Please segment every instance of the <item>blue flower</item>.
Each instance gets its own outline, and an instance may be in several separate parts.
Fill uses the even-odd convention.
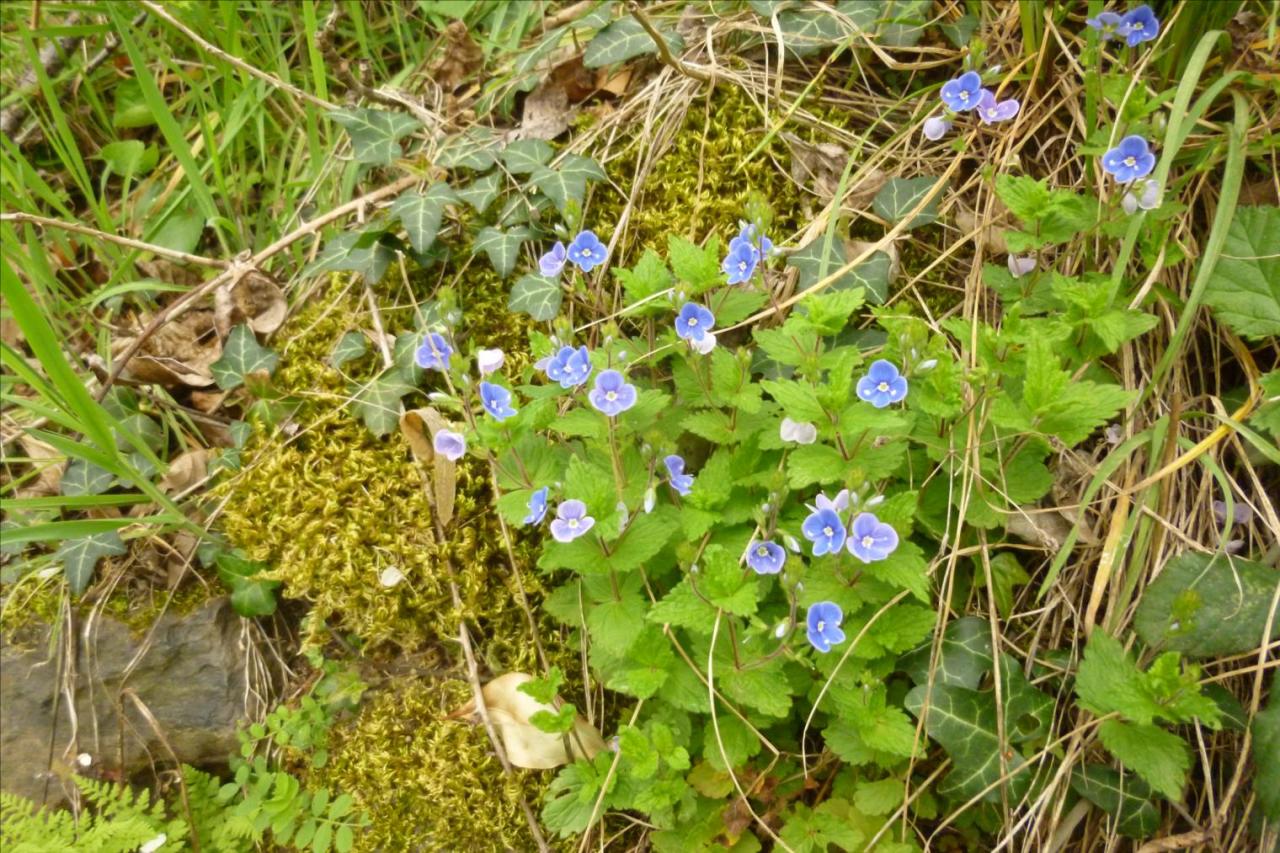
[[[857,385],[857,393],[860,398],[872,403],[876,408],[883,408],[894,402],[898,402],[907,396],[908,382],[900,373],[897,367],[887,360],[879,359],[872,363],[867,374],[860,379]]]
[[[819,508],[808,516],[802,525],[802,531],[806,538],[813,543],[813,556],[821,556],[825,554],[838,552],[844,543],[846,535],[845,529],[837,512],[830,508]]]
[[[807,611],[807,637],[816,650],[822,653],[828,653],[832,646],[844,642],[846,638],[840,626],[843,620],[843,610],[835,603],[828,601],[814,603]]]
[[[539,269],[542,275],[549,278],[554,278],[560,275],[567,261],[567,251],[563,242],[557,241],[551,249],[539,258]]]
[[[517,414],[517,410],[511,407],[511,392],[502,386],[482,381],[479,385],[481,401],[484,409],[497,420],[502,421]]]
[[[848,551],[865,563],[883,560],[896,549],[899,543],[898,535],[893,527],[880,521],[873,513],[864,512],[855,517],[850,527],[850,532],[847,542]]]
[[[1125,38],[1128,34],[1128,27],[1123,21],[1122,16],[1114,12],[1105,11],[1100,13],[1097,18],[1086,18],[1086,24],[1090,27],[1099,31],[1101,39],[1105,41],[1114,38]]]
[[[635,386],[627,383],[620,371],[609,369],[597,375],[594,387],[588,396],[591,403],[595,408],[610,417],[615,417],[622,412],[628,410],[635,404],[637,397]]]
[[[722,270],[726,275],[728,284],[740,284],[750,280],[759,261],[759,251],[747,242],[734,242],[722,263]]]
[[[454,349],[443,336],[437,333],[428,333],[421,344],[415,352],[415,363],[421,368],[444,372],[448,370],[450,357]]]
[[[714,327],[715,319],[711,311],[699,304],[690,302],[685,304],[680,310],[675,322],[675,329],[678,336],[684,340],[693,341],[700,341]]]
[[[569,346],[562,346],[555,355],[541,360],[535,366],[544,370],[549,378],[567,389],[585,383],[592,371],[589,354],[586,346],[581,346],[576,350]]]
[[[1018,100],[1012,98],[997,102],[994,93],[983,89],[977,109],[978,114],[983,123],[990,124],[1006,121],[1015,117],[1019,113],[1020,105]]]
[[[607,252],[606,248],[594,232],[587,230],[578,234],[568,247],[568,258],[585,273],[589,272],[596,266],[605,261]]]
[[[586,513],[586,505],[582,500],[571,499],[562,502],[557,509],[557,518],[552,521],[550,526],[553,537],[559,542],[566,543],[571,541],[586,533],[594,524],[594,519]]]
[[[526,506],[529,511],[523,521],[525,525],[541,523],[546,514],[548,506],[547,501],[549,488],[545,486],[533,491]]]
[[[969,71],[949,81],[942,86],[940,96],[947,107],[956,112],[961,112],[973,109],[978,105],[983,90],[981,76],[975,71]]]
[[[694,479],[693,475],[684,473],[685,461],[681,456],[674,454],[665,457],[663,461],[668,473],[671,486],[682,496],[686,496],[691,492]]]
[[[850,505],[850,493],[848,489],[842,489],[833,499],[826,496],[825,492],[818,494],[815,498],[816,509],[820,510],[827,509],[831,510],[839,514],[846,512]]]
[[[433,439],[433,450],[449,460],[455,462],[465,454],[466,450],[465,437],[460,433],[442,429],[437,431]]]
[[[1106,152],[1102,160],[1104,170],[1112,175],[1121,183],[1128,183],[1139,178],[1146,177],[1154,168],[1157,158],[1150,151],[1147,141],[1139,135],[1130,135],[1121,140],[1118,146]]]
[[[1153,11],[1149,6],[1144,4],[1139,6],[1125,14],[1122,20],[1122,26],[1126,29],[1123,34],[1126,39],[1128,46],[1133,47],[1143,42],[1155,39],[1159,35],[1160,24]]]
[[[782,546],[770,541],[753,541],[749,547],[747,555],[748,565],[758,574],[779,574],[786,560],[786,553]]]
[[[772,241],[765,235],[761,234],[757,235],[757,230],[754,224],[740,221],[740,233],[730,241],[729,247],[730,251],[736,249],[738,245],[745,244],[749,245],[756,251],[758,260],[769,255],[773,249]]]

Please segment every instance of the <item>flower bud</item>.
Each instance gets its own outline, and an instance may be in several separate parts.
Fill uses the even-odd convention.
[[[923,122],[922,132],[926,139],[932,141],[936,141],[943,137],[951,128],[952,123],[941,116],[932,116]]]

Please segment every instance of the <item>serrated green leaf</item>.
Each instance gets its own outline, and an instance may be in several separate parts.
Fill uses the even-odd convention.
[[[529,717],[529,722],[541,731],[549,733],[566,733],[573,729],[577,716],[576,707],[571,704],[563,704],[554,712],[543,710],[536,711]]]
[[[479,214],[483,214],[498,195],[502,182],[502,175],[497,172],[492,172],[476,178],[467,185],[457,188],[454,193],[458,199],[469,205]]]
[[[670,308],[660,300],[650,298],[666,290],[672,285],[673,278],[662,259],[651,249],[646,249],[640,259],[631,270],[614,266],[613,273],[623,285],[629,307],[649,298],[651,300],[639,309],[627,311],[631,316],[645,316],[664,313]]]
[[[563,295],[559,281],[535,274],[526,274],[516,281],[509,296],[508,307],[512,312],[526,314],[538,321],[551,321],[558,315]]]
[[[629,16],[614,21],[595,35],[587,45],[583,54],[583,65],[588,68],[597,68],[622,62],[638,56],[657,52],[658,46],[636,18]],[[684,48],[683,38],[673,32],[665,32],[660,29],[660,33],[666,42],[670,53],[678,55]]]
[[[351,140],[354,158],[359,162],[380,165],[389,165],[403,154],[399,140],[421,126],[415,118],[402,113],[360,108],[346,108],[330,112],[329,117],[346,129]]]
[[[328,362],[334,369],[339,370],[346,364],[363,356],[368,352],[369,342],[367,336],[361,332],[352,330],[344,333],[335,345]]]
[[[530,696],[539,702],[545,704],[552,704],[564,680],[564,673],[559,667],[553,666],[548,671],[546,676],[541,678],[534,678],[518,685],[516,690]]]
[[[397,430],[402,409],[401,401],[404,396],[414,390],[414,386],[406,382],[401,372],[393,366],[365,385],[351,388],[352,404],[360,418],[375,436],[383,436]]]
[[[1144,724],[1163,714],[1164,709],[1145,689],[1141,671],[1119,641],[1099,630],[1091,634],[1076,676],[1075,689],[1081,706],[1100,715],[1119,712],[1129,719]]]
[[[390,207],[390,213],[399,220],[405,229],[413,248],[420,253],[426,252],[434,242],[441,222],[445,206],[457,202],[457,198],[448,184],[444,182],[436,182],[424,192],[407,192],[400,195]]]
[[[795,489],[802,489],[812,485],[838,482],[847,475],[847,462],[836,448],[823,444],[816,444],[797,446],[787,457],[787,471],[789,485]],[[807,418],[792,418],[799,421]]]
[[[273,373],[278,363],[278,357],[274,352],[259,345],[253,332],[247,325],[242,324],[234,327],[229,334],[224,344],[221,357],[210,366],[210,372],[220,388],[224,390],[231,390],[243,385],[247,374],[264,371],[269,374]]]
[[[107,531],[64,541],[55,554],[53,559],[62,563],[68,584],[73,594],[79,596],[88,587],[98,563],[105,556],[117,556],[125,554],[128,549],[116,531]]]
[[[873,199],[873,208],[877,214],[890,223],[895,224],[905,219],[911,212],[932,189],[936,182],[936,178],[928,177],[906,178],[892,177],[881,189]],[[908,224],[907,229],[913,229],[930,224],[936,220],[938,215],[938,196],[936,195]]]
[[[671,235],[668,239],[668,260],[676,279],[686,285],[685,289],[689,295],[695,296],[723,282],[724,276],[720,269],[718,241],[714,238],[704,247],[677,235]]]
[[[890,777],[882,780],[859,782],[854,795],[854,805],[863,813],[875,816],[887,815],[899,806],[905,798],[906,786],[902,780]]]
[[[1050,192],[1045,182],[1031,177],[1002,174],[996,177],[995,186],[997,194],[1010,212],[1025,224],[1032,224],[1039,220],[1048,209],[1050,201]]]
[[[592,643],[600,645],[611,655],[621,655],[627,652],[635,642],[645,623],[647,607],[639,592],[624,595],[618,600],[610,600],[596,604],[587,616],[587,624]]]
[[[494,269],[500,276],[505,277],[513,271],[519,256],[519,250],[531,235],[528,229],[520,226],[504,231],[492,226],[487,226],[478,233],[473,243],[472,250],[473,254],[482,251],[486,253]]]
[[[536,168],[547,165],[554,155],[554,149],[545,141],[538,139],[525,139],[511,142],[504,149],[501,156],[504,164],[508,171],[514,174],[527,175],[532,173]]]
[[[1280,335],[1280,256],[1275,248],[1280,245],[1280,208],[1274,206],[1238,207],[1228,229],[1222,253],[1205,288],[1204,301],[1214,312],[1216,317],[1243,337],[1259,340]]]
[[[755,576],[746,572],[733,555],[721,545],[711,545],[704,550],[699,572],[693,578],[698,590],[713,605],[737,616],[749,616],[755,613],[757,602],[757,587]]]
[[[1128,769],[1135,771],[1156,792],[1175,802],[1181,802],[1191,760],[1186,742],[1181,738],[1156,726],[1124,722],[1109,718],[1099,726],[1098,735],[1103,745]]]
[[[67,496],[82,496],[103,494],[111,488],[116,480],[115,475],[93,463],[80,459],[73,459],[68,464],[64,472],[59,485],[60,494]]]
[[[1159,826],[1161,819],[1159,810],[1150,797],[1150,789],[1141,779],[1134,775],[1124,779],[1118,771],[1102,765],[1092,764],[1077,769],[1072,775],[1071,786],[1075,791],[1111,816],[1115,821],[1116,832],[1131,838],[1142,839],[1149,838]]]
[[[564,216],[571,203],[580,207],[584,201],[587,181],[604,181],[607,177],[598,163],[594,159],[572,154],[564,156],[554,167],[538,166],[530,174],[530,181],[557,206],[557,210]]]

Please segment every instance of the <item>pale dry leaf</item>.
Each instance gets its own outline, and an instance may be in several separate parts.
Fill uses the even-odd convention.
[[[597,73],[595,86],[597,90],[619,97],[625,94],[630,84],[632,73],[632,67],[624,67],[611,74],[605,69],[600,69]]]
[[[472,39],[463,20],[454,20],[446,28],[444,34],[445,46],[439,57],[428,67],[432,80],[446,92],[452,92],[482,66],[484,58],[483,50]]]
[[[987,222],[978,233],[976,237],[977,242],[986,246],[988,254],[1001,255],[1009,253],[1004,237],[1004,229]],[[961,206],[957,211],[955,218],[956,225],[966,235],[975,231],[978,227],[978,218],[975,212]]]
[[[160,384],[167,387],[188,386],[197,388],[211,386],[214,381],[209,366],[221,357],[222,351],[220,340],[216,333],[213,310],[190,310],[178,318],[161,326],[144,341],[138,353],[128,361],[125,377],[136,382]],[[112,342],[112,352],[118,357],[133,344],[135,337],[123,337]],[[148,319],[144,317],[139,320],[143,326]]]
[[[215,292],[215,324],[220,338],[225,338],[235,325],[246,324],[255,332],[261,335],[271,334],[282,325],[287,316],[288,306],[282,290],[272,277],[257,271],[253,271]]]
[[[170,461],[168,471],[158,482],[159,489],[169,495],[183,492],[204,480],[207,474],[210,450],[205,448],[201,448],[182,453]]]
[[[1048,551],[1055,552],[1061,549],[1072,529],[1073,525],[1058,509],[1047,510],[1036,506],[1024,506],[1009,514],[1007,528],[1009,533],[1025,541],[1039,546]],[[1082,525],[1079,540],[1080,544],[1096,544],[1098,538],[1086,525]]]
[[[435,511],[442,527],[447,527],[452,520],[456,494],[456,464],[445,457],[434,452],[433,441],[435,434],[441,429],[450,429],[451,425],[432,406],[407,411],[400,417],[400,428],[415,458],[425,466],[430,465],[432,469],[431,477]]]
[[[517,688],[535,678],[527,673],[513,672],[495,678],[481,688],[489,719],[501,738],[509,760],[514,766],[527,769],[548,769],[564,765],[580,758],[590,759],[607,747],[598,730],[578,714],[573,731],[563,734],[544,732],[528,721],[539,710],[554,714],[562,702],[557,695],[554,706],[541,703]],[[470,701],[449,716],[453,718],[466,718],[474,722],[479,721],[474,701]]]
[[[67,464],[65,456],[49,444],[29,434],[23,433],[18,440],[25,456],[29,458],[34,469],[38,472],[35,477],[25,482],[15,493],[17,498],[45,497],[58,494],[63,474]]]
[[[535,139],[550,140],[556,138],[567,130],[577,110],[570,107],[568,95],[564,89],[545,81],[527,97],[524,102],[520,127],[514,136],[523,139]]]

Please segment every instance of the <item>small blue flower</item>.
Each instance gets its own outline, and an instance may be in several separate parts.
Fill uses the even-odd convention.
[[[839,516],[835,510],[821,507],[808,516],[802,525],[802,531],[806,538],[813,543],[813,556],[821,556],[825,554],[838,552],[845,542],[846,532]]]
[[[828,601],[814,603],[807,611],[807,637],[816,650],[822,653],[828,653],[832,646],[844,642],[846,638],[840,626],[843,620],[843,610],[835,603]]]
[[[589,376],[592,370],[589,353],[586,347],[582,346],[577,349],[563,345],[555,355],[540,360],[535,366],[544,371],[550,379],[557,382],[566,389],[583,384]]]
[[[691,492],[694,480],[694,475],[684,473],[685,461],[681,456],[674,454],[665,457],[663,461],[668,473],[671,486],[682,496],[686,496]]]
[[[609,369],[597,375],[593,389],[589,393],[589,399],[593,407],[610,417],[615,417],[622,412],[631,408],[637,400],[637,393],[634,385],[627,383],[620,371]]]
[[[759,261],[759,251],[744,241],[732,246],[722,263],[722,270],[726,275],[728,284],[740,284],[750,280]]]
[[[539,269],[542,275],[549,278],[554,278],[560,275],[567,261],[567,251],[563,242],[557,241],[551,249],[539,258]]]
[[[962,112],[973,109],[978,105],[983,90],[981,76],[975,71],[969,71],[949,81],[942,86],[940,96],[947,107],[956,112]]]
[[[865,563],[883,560],[896,549],[899,543],[898,535],[893,527],[880,521],[873,513],[864,512],[855,517],[851,525],[847,545],[849,551]]]
[[[455,462],[465,454],[466,450],[465,437],[460,433],[442,429],[437,431],[433,439],[433,450],[449,460]]]
[[[527,504],[528,512],[523,522],[526,525],[541,523],[547,512],[548,504],[547,503],[549,488],[545,486],[534,491],[531,495]]]
[[[480,382],[479,389],[481,400],[483,407],[491,416],[500,421],[504,420],[517,414],[517,410],[511,407],[511,393],[505,387],[487,382]]]
[[[1160,24],[1150,6],[1143,4],[1125,14],[1122,20],[1122,26],[1126,29],[1123,34],[1126,39],[1128,46],[1133,47],[1143,42],[1155,39],[1159,35]]]
[[[833,498],[828,498],[824,492],[818,494],[815,498],[815,507],[819,510],[827,509],[832,510],[838,514],[842,514],[847,511],[850,505],[850,493],[848,489],[843,489]]]
[[[994,94],[988,90],[983,90],[977,109],[979,117],[984,124],[991,124],[1006,121],[1012,119],[1018,114],[1020,107],[1020,101],[1012,98],[997,102]]]
[[[1139,135],[1130,135],[1123,139],[1118,146],[1106,152],[1102,160],[1104,170],[1112,175],[1121,183],[1128,183],[1139,178],[1146,177],[1154,168],[1157,158],[1150,151],[1147,141]]]
[[[571,541],[586,533],[594,524],[594,519],[586,513],[586,505],[582,500],[571,499],[562,502],[557,509],[557,518],[552,521],[550,526],[553,537],[559,542],[566,543]]]
[[[1128,27],[1124,23],[1121,15],[1114,12],[1105,11],[1100,13],[1097,18],[1086,18],[1086,24],[1090,27],[1099,31],[1101,39],[1105,41],[1114,38],[1125,38],[1128,34]]]
[[[448,370],[450,357],[454,350],[444,336],[437,333],[428,333],[421,344],[415,352],[415,363],[421,368],[444,372]]]
[[[908,385],[906,378],[901,376],[897,367],[887,360],[879,359],[872,363],[867,374],[860,379],[857,385],[857,393],[860,398],[872,403],[876,408],[883,408],[892,403],[900,401],[907,395]]]
[[[710,310],[699,304],[690,302],[685,304],[680,310],[675,322],[675,329],[678,336],[684,340],[693,341],[700,341],[714,327],[715,319]]]
[[[588,273],[596,266],[604,262],[607,254],[606,248],[594,232],[587,230],[579,233],[568,247],[568,257],[583,273]]]
[[[730,251],[736,249],[738,245],[745,244],[749,245],[756,251],[758,260],[769,255],[773,249],[772,241],[765,234],[757,234],[757,229],[754,224],[740,221],[740,231],[730,242],[729,247]]]
[[[758,574],[779,574],[786,560],[786,553],[781,545],[768,541],[753,541],[748,549],[747,560],[749,566]]]

